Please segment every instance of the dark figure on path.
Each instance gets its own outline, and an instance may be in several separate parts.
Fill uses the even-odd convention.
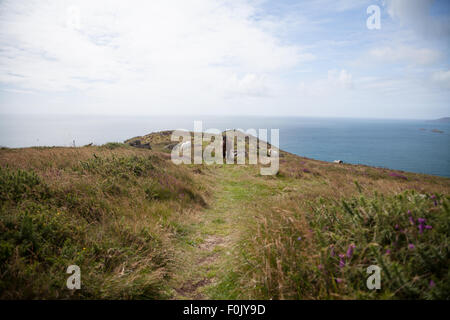
[[[223,141],[222,145],[223,151],[223,158],[227,157],[226,156],[226,140],[227,142],[226,136],[223,136]]]
[[[223,142],[222,146],[223,152],[223,157],[224,159],[230,157],[231,153],[231,150],[233,141],[228,139],[227,139],[226,135],[224,136],[223,137]],[[227,150],[228,143],[230,146],[230,150]]]

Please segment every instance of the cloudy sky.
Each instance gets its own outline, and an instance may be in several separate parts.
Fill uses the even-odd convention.
[[[73,0],[1,0],[0,5],[0,113],[73,113],[96,114],[200,114],[407,118],[436,118],[450,115],[450,0],[319,0],[315,1],[273,0],[163,0],[159,1]],[[366,22],[369,16],[367,9],[371,4],[380,7],[381,29],[367,29]]]

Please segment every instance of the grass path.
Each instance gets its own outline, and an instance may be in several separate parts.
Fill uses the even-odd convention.
[[[267,193],[267,187],[255,183],[255,177],[249,175],[248,171],[238,166],[218,168],[214,170],[214,177],[216,182],[214,192],[214,198],[209,208],[200,213],[197,219],[189,224],[188,234],[177,250],[177,263],[180,267],[176,272],[174,279],[174,299],[194,299],[229,298],[225,292],[221,292],[217,287],[227,272],[227,265],[233,262],[233,250],[239,238],[239,234],[242,230],[250,213],[249,204]]]

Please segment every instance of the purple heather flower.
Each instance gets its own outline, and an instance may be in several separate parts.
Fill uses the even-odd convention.
[[[351,258],[353,254],[353,249],[354,251],[355,246],[354,244],[350,244],[346,253],[346,256],[349,258]]]
[[[342,283],[340,282],[344,281],[340,278],[336,278],[336,282],[338,283]]]
[[[430,225],[425,225],[425,229],[431,229],[434,228]]]
[[[395,230],[398,230],[399,229],[399,225],[397,224],[394,226]]]
[[[437,206],[437,202],[438,201],[434,200],[434,206]]]
[[[411,217],[410,215],[409,220],[412,225],[415,225],[415,222],[412,216]]]
[[[323,270],[323,268],[324,268],[322,264],[319,264],[318,267],[319,270]]]
[[[419,230],[419,234],[422,234],[424,230],[424,226],[425,225],[421,224],[418,226]]]
[[[398,173],[394,172],[392,172],[388,174],[391,175],[389,176],[400,178],[406,180],[407,180],[407,177]]]
[[[411,215],[411,211],[409,210],[407,211],[408,215]]]
[[[422,234],[425,228],[429,229],[425,226],[426,219],[424,218],[419,218],[418,220],[419,224],[418,229],[419,227],[419,233]]]
[[[410,249],[414,249],[415,248],[414,244],[410,243],[409,245],[408,243],[408,248]]]
[[[345,255],[343,254],[339,254],[340,259],[339,263],[339,267],[342,268],[345,266],[345,259],[344,261]]]
[[[387,248],[386,253],[388,256],[391,252],[391,250],[389,249],[388,250]]]
[[[435,287],[436,284],[435,283],[433,280],[430,280],[429,285],[431,288]]]
[[[297,241],[300,241],[302,238],[300,235],[297,239]]]

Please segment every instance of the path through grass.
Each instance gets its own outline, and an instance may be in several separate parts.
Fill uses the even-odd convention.
[[[221,298],[225,299],[234,297],[228,295],[228,290],[223,288],[224,278],[229,275],[227,266],[233,263],[235,248],[240,234],[251,217],[253,202],[274,192],[271,188],[267,188],[267,181],[263,184],[256,181],[261,178],[247,167],[237,166],[224,166],[215,168],[213,179],[215,184],[213,200],[209,208],[200,213],[197,218],[188,226],[189,232],[178,248],[178,263],[181,267],[174,276],[175,299],[202,299]]]

